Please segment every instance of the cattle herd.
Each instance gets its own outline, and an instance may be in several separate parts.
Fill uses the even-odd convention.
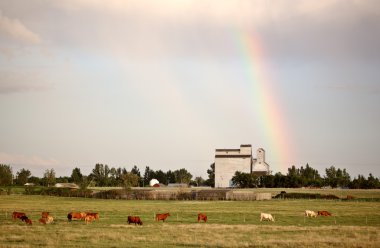
[[[66,216],[69,222],[75,219],[78,220],[83,220],[87,224],[95,220],[99,220],[99,213],[87,212],[71,212]],[[311,210],[305,210],[304,215],[306,217],[312,217],[316,218],[318,216],[333,216],[330,212],[324,210],[315,212]],[[22,212],[16,212],[16,211],[12,213],[12,219],[14,220],[19,219],[24,222],[28,225],[32,225],[32,220],[26,216],[26,214]],[[42,212],[41,217],[38,222],[44,225],[47,224],[53,223],[54,219],[49,212]],[[142,219],[138,216],[128,216],[128,224],[143,225]],[[265,213],[260,213],[260,221],[275,221],[275,217],[271,214]],[[158,222],[161,220],[164,222],[170,215],[170,213],[160,213],[155,215],[155,221]],[[198,212],[198,216],[197,220],[198,222],[202,221],[207,222],[207,215]]]

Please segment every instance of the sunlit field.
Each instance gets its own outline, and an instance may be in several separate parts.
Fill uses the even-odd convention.
[[[380,240],[380,202],[321,200],[282,200],[260,201],[138,201],[73,198],[39,196],[11,195],[9,196],[0,196],[0,246],[20,247],[39,246],[62,247],[62,246],[135,247],[250,247],[254,246],[267,247],[301,247],[306,246],[329,247],[378,247]],[[91,211],[100,213],[100,220],[86,225],[83,221],[67,222],[67,213],[71,211]],[[305,209],[315,210],[327,210],[333,213],[333,217],[304,218],[303,213]],[[25,212],[33,221],[33,226],[28,226],[19,220],[13,221],[10,214],[14,211]],[[42,211],[49,211],[56,221],[48,226],[37,223]],[[143,226],[127,225],[127,215],[139,215],[143,222]],[[165,223],[153,221],[155,213],[170,212],[170,216]],[[275,222],[259,222],[259,216],[261,212],[271,213],[275,218]],[[197,223],[197,212],[207,213],[208,223]]]

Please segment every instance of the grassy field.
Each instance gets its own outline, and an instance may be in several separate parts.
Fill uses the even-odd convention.
[[[282,200],[260,201],[137,201],[73,198],[38,196],[14,195],[0,196],[0,247],[32,247],[36,246],[63,247],[75,246],[80,247],[180,247],[287,247],[378,247],[380,243],[380,202],[370,202],[318,200]],[[69,211],[91,211],[100,213],[100,221],[91,223],[87,225],[82,221],[76,221],[68,222],[66,216]],[[304,218],[303,213],[305,209],[316,210],[327,210],[333,213],[334,217],[321,217],[310,219]],[[10,214],[14,211],[23,211],[34,221],[33,226],[27,226],[19,220],[13,221]],[[50,211],[55,218],[55,222],[50,225],[40,225],[37,221],[42,211]],[[127,215],[139,215],[144,222],[143,226],[127,225]],[[164,223],[158,223],[154,221],[154,214],[161,212],[170,212],[172,216]],[[273,213],[277,222],[259,222],[259,216],[261,212]],[[197,212],[203,212],[207,214],[209,219],[207,223],[197,223]]]

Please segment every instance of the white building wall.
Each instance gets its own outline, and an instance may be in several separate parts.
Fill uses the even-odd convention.
[[[245,173],[250,173],[251,165],[251,159],[249,158],[215,158],[215,187],[229,187],[233,186],[231,180],[237,170]]]
[[[252,153],[252,149],[250,145],[243,145],[238,149],[216,149],[215,156],[215,187],[229,187],[233,186],[231,180],[237,170],[246,173],[251,173]]]
[[[265,158],[265,150],[261,148],[257,149],[257,158],[258,159],[254,160],[252,168],[252,172],[264,172],[269,173],[269,165],[266,163]]]

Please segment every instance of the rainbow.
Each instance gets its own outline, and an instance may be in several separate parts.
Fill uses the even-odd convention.
[[[264,144],[269,147],[263,147],[267,153],[267,160],[270,165],[273,172],[286,172],[288,167],[293,165],[294,158],[293,145],[290,138],[291,136],[281,104],[279,104],[279,98],[274,89],[272,80],[265,64],[265,50],[263,45],[255,34],[242,31],[238,31],[235,37],[237,37],[235,44],[236,44],[239,54],[242,58],[244,63],[244,75],[249,84],[250,97],[252,93],[254,103],[248,105],[252,106],[252,113],[257,116],[257,125],[255,128],[261,133],[261,144],[255,144],[259,146]]]

